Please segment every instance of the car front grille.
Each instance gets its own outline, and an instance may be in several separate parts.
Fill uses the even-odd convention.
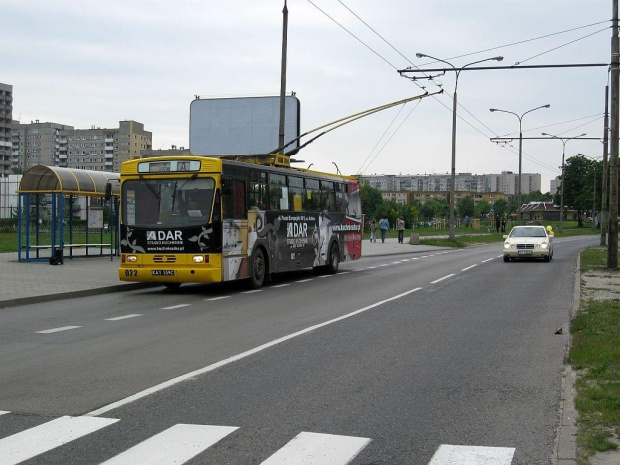
[[[524,249],[522,250],[529,249],[534,249],[534,244],[517,244],[517,249]]]

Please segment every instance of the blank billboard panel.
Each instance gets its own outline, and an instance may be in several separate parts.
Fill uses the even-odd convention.
[[[190,104],[190,150],[193,155],[215,156],[222,155],[255,155],[266,154],[279,148],[279,123],[280,97],[247,97],[243,98],[197,99]],[[299,137],[300,113],[300,102],[295,96],[285,96],[285,143]],[[291,151],[299,146],[299,140],[285,148],[285,152]]]

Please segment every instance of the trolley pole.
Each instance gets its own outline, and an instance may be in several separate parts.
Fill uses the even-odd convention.
[[[286,81],[287,38],[288,18],[288,12],[286,0],[284,1],[283,16],[282,52],[281,69],[280,107],[279,122],[279,143],[278,147],[284,147],[285,127],[285,103]],[[284,149],[282,149],[280,153],[284,153]]]
[[[607,246],[608,203],[608,154],[608,145],[609,141],[608,137],[609,127],[609,115],[608,111],[609,95],[609,86],[607,85],[605,89],[605,106],[604,127],[603,150],[603,162],[602,185],[601,221],[601,225],[600,246]]]
[[[618,15],[618,0],[612,0],[613,4],[612,29],[611,60],[611,114],[610,137],[611,141],[610,146],[611,150],[610,163],[610,189],[609,206],[608,247],[607,268],[614,269],[618,268],[618,168],[619,130],[618,126],[619,112],[619,60]]]

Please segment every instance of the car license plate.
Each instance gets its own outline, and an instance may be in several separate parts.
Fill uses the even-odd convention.
[[[530,250],[519,250],[518,253],[520,255],[531,255],[532,253],[532,251]]]
[[[151,272],[152,276],[173,276],[175,275],[175,271],[173,270],[152,270]]]

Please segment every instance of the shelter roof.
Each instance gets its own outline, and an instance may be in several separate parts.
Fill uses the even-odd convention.
[[[46,193],[59,192],[71,194],[90,196],[104,196],[106,185],[109,181],[118,181],[121,176],[117,173],[68,168],[37,165],[24,172],[19,189],[18,193]],[[119,182],[111,182],[112,190],[112,195],[119,196]]]

